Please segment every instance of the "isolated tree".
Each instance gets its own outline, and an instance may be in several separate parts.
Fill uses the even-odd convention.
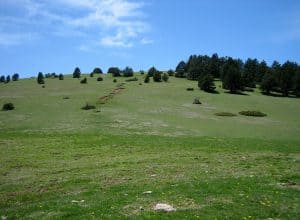
[[[16,73],[12,75],[12,81],[18,81],[19,79],[19,75],[20,74]]]
[[[297,71],[297,64],[289,61],[287,61],[281,66],[281,70],[280,73],[278,77],[278,84],[281,90],[283,96],[288,96],[291,89],[292,89],[293,85],[293,79]]]
[[[11,80],[10,75],[7,75],[5,83],[9,83]]]
[[[132,77],[134,74],[133,69],[129,67],[126,67],[123,71],[123,76],[126,77]]]
[[[226,89],[230,90],[230,93],[236,93],[243,88],[241,76],[241,63],[239,60],[235,60],[230,57],[229,57],[223,67],[222,78],[222,80],[223,88]]]
[[[80,78],[81,72],[79,67],[76,67],[73,73],[73,78]]]
[[[119,68],[117,67],[111,67],[108,69],[108,73],[112,74],[113,77],[120,77],[121,76],[121,72]]]
[[[140,70],[140,74],[143,75],[146,73],[142,70]]]
[[[167,73],[163,73],[162,78],[163,81],[166,82],[169,80],[169,75]]]
[[[144,83],[149,83],[150,81],[150,76],[147,74],[144,80]]]
[[[269,71],[265,74],[264,75],[264,76],[260,85],[260,90],[264,93],[268,95],[272,92],[277,85],[276,78],[275,79],[275,75],[271,70]]]
[[[45,84],[44,77],[43,73],[41,72],[39,72],[37,78],[37,83],[40,84]]]
[[[214,82],[214,80],[213,75],[209,74],[205,74],[207,75],[204,75],[200,77],[199,76],[198,83],[198,87],[202,90],[208,92],[214,92],[216,88]]]
[[[59,78],[58,76],[59,80],[64,80],[64,78],[63,74],[59,74]]]
[[[0,78],[0,82],[5,83],[5,76],[3,74]]]
[[[149,77],[153,77],[154,73],[158,71],[154,66],[152,67],[148,70],[147,76],[148,75]]]
[[[95,69],[94,67],[93,73],[98,74],[103,74],[102,70],[100,69],[102,68],[97,67]]]

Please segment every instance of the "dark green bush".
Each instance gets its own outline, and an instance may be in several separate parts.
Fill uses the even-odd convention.
[[[103,81],[103,79],[100,75],[97,79],[97,81]]]
[[[147,74],[144,80],[144,83],[149,83],[150,81],[150,76]]]
[[[162,78],[163,81],[166,82],[168,81],[169,77],[170,76],[166,73],[163,73]]]
[[[194,88],[190,87],[189,87],[185,90],[190,91],[194,91]]]
[[[156,82],[161,82],[162,80],[162,72],[161,71],[157,71],[153,73],[153,81]]]
[[[87,82],[87,78],[86,77],[79,82],[82,84],[86,84]]]
[[[215,86],[213,76],[211,74],[207,74],[205,75],[204,75],[200,77],[199,76],[198,83],[198,87],[202,90],[208,92],[214,92],[216,87]]]
[[[266,114],[259,111],[242,111],[238,113],[241,115],[247,116],[258,117],[263,117],[267,116]]]
[[[87,104],[80,109],[85,110],[89,110],[97,108],[93,105],[89,105],[91,104],[85,103]]]
[[[113,82],[116,83],[117,81],[117,79],[114,79]]]
[[[229,117],[238,116],[236,114],[228,112],[219,112],[214,114],[217,116],[222,116]]]
[[[5,103],[2,108],[3,111],[7,111],[12,110],[15,108],[13,104],[14,103]]]

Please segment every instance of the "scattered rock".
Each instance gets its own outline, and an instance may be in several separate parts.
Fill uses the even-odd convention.
[[[73,203],[83,203],[85,201],[83,200],[79,201],[75,200],[70,201]]]
[[[142,193],[144,194],[152,194],[152,191],[146,191],[144,192]]]
[[[158,175],[155,174],[153,174],[149,176],[153,177],[156,177]]]
[[[199,98],[195,98],[193,102],[193,104],[203,104],[201,103]]]
[[[143,210],[145,209],[141,206],[139,207],[142,212]]]
[[[7,218],[7,216],[1,216],[1,218],[2,220],[6,220]]]
[[[161,203],[157,203],[154,208],[155,211],[165,211],[167,212],[176,211],[176,209],[170,205],[169,204]]]

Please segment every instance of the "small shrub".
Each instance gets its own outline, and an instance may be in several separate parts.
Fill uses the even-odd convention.
[[[189,87],[185,90],[190,91],[194,91],[194,88],[190,87]]]
[[[94,77],[94,72],[91,72],[90,75],[90,77]]]
[[[87,82],[87,78],[86,77],[79,82],[82,84],[86,84]]]
[[[65,97],[62,98],[64,99],[70,99],[69,96],[65,96]]]
[[[169,75],[166,73],[165,72],[162,76],[162,80],[165,82],[167,82],[169,78]]]
[[[217,116],[221,116],[230,117],[238,116],[236,114],[228,112],[219,112],[214,114]]]
[[[43,85],[42,88],[45,88],[45,85]]]
[[[100,75],[97,79],[97,81],[103,81],[103,79]]]
[[[162,72],[161,71],[157,71],[153,73],[153,81],[156,82],[161,82],[162,80]]]
[[[247,116],[258,117],[263,117],[267,116],[266,114],[259,111],[242,111],[238,113],[241,115]]]
[[[144,80],[144,83],[149,83],[150,81],[150,76],[147,74]]]
[[[116,83],[117,81],[117,79],[114,79],[113,82]]]
[[[63,74],[59,74],[59,80],[64,80],[64,78]]]
[[[5,103],[2,108],[3,111],[7,111],[12,110],[15,108],[13,104],[14,103]]]
[[[203,104],[201,103],[199,98],[195,98],[193,102],[193,104]]]
[[[89,105],[91,104],[85,103],[87,104],[80,109],[85,110],[89,110],[97,108],[93,105]]]
[[[126,82],[137,81],[138,81],[138,78],[136,77],[132,78],[130,78],[125,80]]]

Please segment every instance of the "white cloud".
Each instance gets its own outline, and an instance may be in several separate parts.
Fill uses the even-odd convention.
[[[20,18],[18,17],[14,19],[14,15],[11,16],[11,20],[14,20],[17,24],[19,22],[25,23],[24,20],[30,20],[31,24],[37,23],[52,24],[52,33],[61,36],[68,36],[73,33],[76,33],[76,36],[83,36],[87,37],[87,42],[92,41],[98,42],[98,45],[121,47],[125,48],[134,46],[135,42],[146,42],[145,40],[141,39],[149,29],[148,23],[144,21],[145,17],[143,11],[144,4],[140,2],[134,2],[131,0],[53,0],[46,3],[42,1],[32,0],[12,0],[7,3],[4,4],[21,8],[26,11],[24,18]],[[0,14],[0,21],[2,17]]]
[[[149,44],[153,44],[155,42],[153,40],[145,38],[142,38],[140,42],[141,42],[141,44],[145,45]]]
[[[26,42],[30,41],[37,38],[37,35],[33,33],[6,33],[0,32],[0,46],[15,46],[23,44]]]

